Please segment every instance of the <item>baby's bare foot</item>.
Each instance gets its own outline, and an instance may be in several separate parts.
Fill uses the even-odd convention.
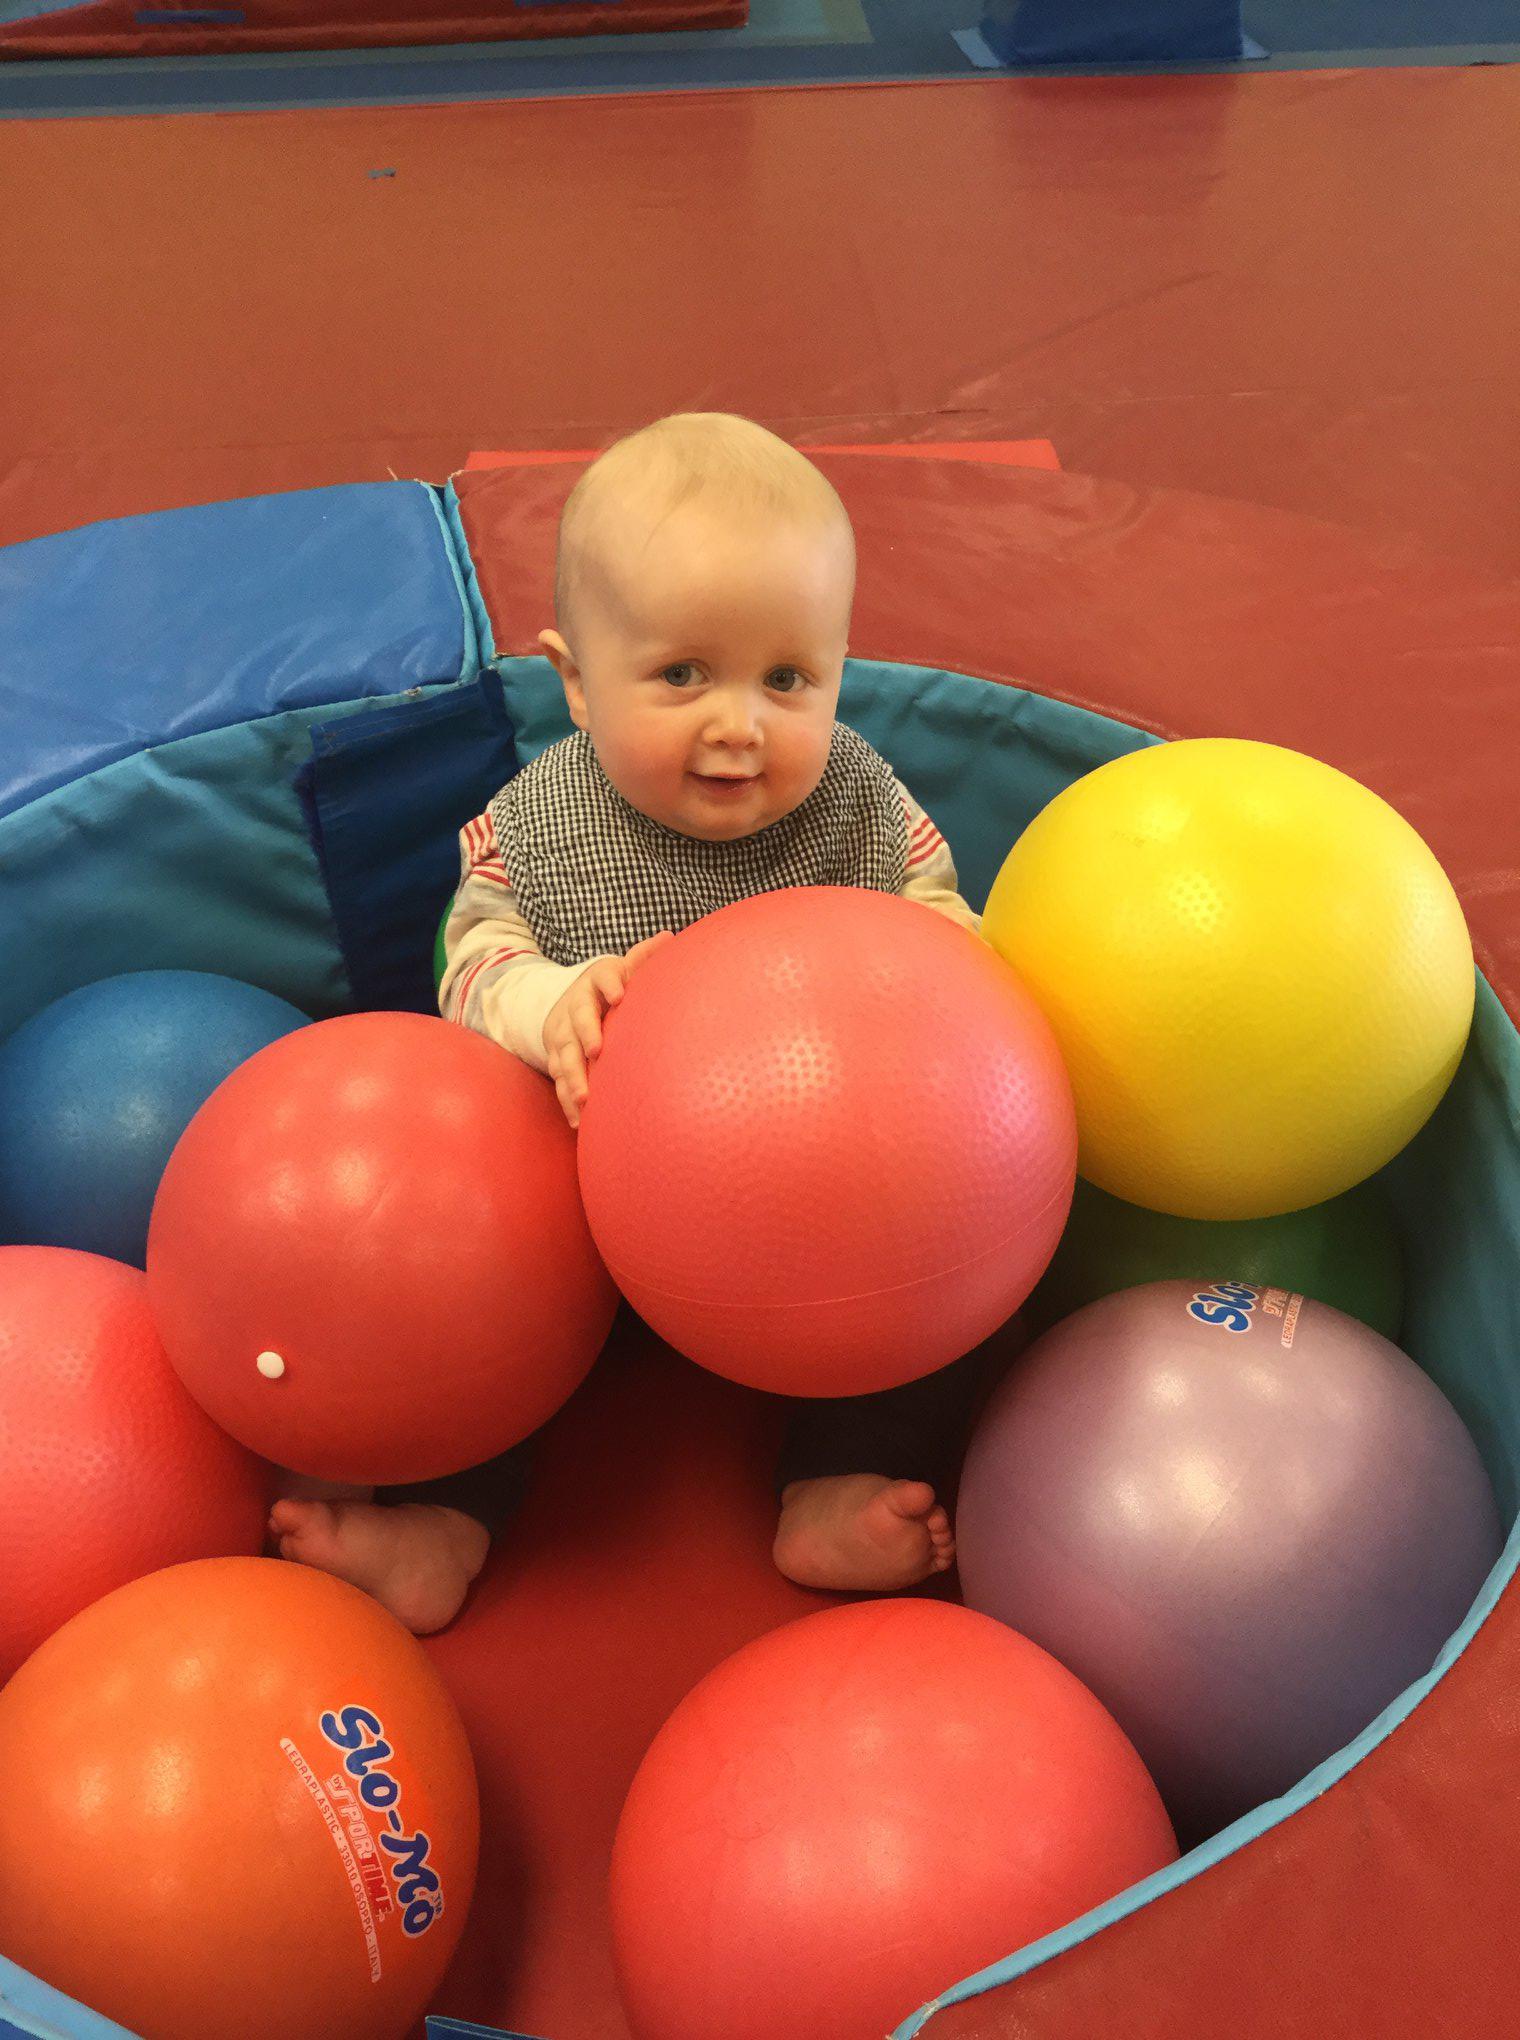
[[[452,1508],[418,1503],[383,1506],[371,1502],[286,1499],[274,1503],[268,1525],[283,1557],[334,1574],[369,1592],[415,1634],[429,1634],[444,1627],[457,1613],[487,1554],[490,1536],[480,1523]]]
[[[824,1477],[793,1482],[785,1489],[773,1553],[778,1570],[803,1586],[844,1591],[895,1591],[948,1569],[954,1558],[954,1540],[947,1514],[928,1483],[863,1474]]]

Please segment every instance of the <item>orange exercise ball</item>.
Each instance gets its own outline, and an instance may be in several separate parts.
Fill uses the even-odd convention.
[[[402,2040],[421,2016],[452,1956],[471,1901],[478,1851],[478,1799],[472,1758],[455,1705],[419,1643],[374,1600],[331,1576],[276,1560],[226,1559],[175,1566],[121,1588],[76,1617],[38,1650],[0,1693],[0,1866],[6,1954],[59,1990],[153,2040]]]
[[[167,1359],[149,1312],[145,1278],[139,1270],[91,1253],[52,1247],[0,1247],[0,1605],[0,1684],[48,1636],[89,1604],[141,1575],[193,1558],[257,1554],[263,1542],[270,1484],[268,1467],[214,1425],[184,1388]]]
[[[277,1040],[234,1071],[196,1114],[173,1151],[152,1210],[147,1269],[150,1299],[169,1355],[192,1394],[227,1431],[281,1466],[325,1479],[384,1485],[432,1479],[494,1457],[539,1427],[576,1389],[606,1339],[617,1295],[590,1239],[576,1186],[575,1143],[549,1083],[493,1042],[439,1018],[376,1012],[324,1021]]]
[[[900,1599],[843,1606],[805,1617],[746,1646],[708,1675],[677,1708],[648,1751],[626,1799],[613,1850],[611,1900],[618,1980],[635,2040],[863,2040],[888,2033],[948,1985],[1070,1921],[1176,1858],[1175,1838],[1157,1792],[1134,1749],[1102,1705],[1051,1656],[1000,1624],[950,1603]]]
[[[867,889],[795,888],[754,897],[698,921],[639,966],[607,1024],[581,1126],[579,1163],[586,1213],[609,1269],[636,1311],[677,1350],[727,1378],[791,1396],[837,1396],[882,1390],[926,1374],[969,1352],[1016,1312],[1053,1253],[1071,1204],[1077,1137],[1070,1087],[1050,1028],[1015,972],[965,928],[919,903]]]

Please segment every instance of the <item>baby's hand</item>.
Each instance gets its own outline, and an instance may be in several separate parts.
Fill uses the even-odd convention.
[[[638,943],[624,955],[596,958],[569,987],[548,1014],[542,1031],[549,1073],[554,1080],[559,1101],[572,1128],[578,1127],[588,1088],[588,1067],[602,1048],[602,1015],[621,1000],[626,983],[634,968],[655,949],[674,938],[668,930]]]

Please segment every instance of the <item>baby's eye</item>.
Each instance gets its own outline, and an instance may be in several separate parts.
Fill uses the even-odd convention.
[[[805,677],[796,669],[788,668],[777,668],[768,677],[768,682],[776,691],[784,693],[794,692],[806,685]]]
[[[663,669],[661,677],[674,686],[680,688],[689,685],[695,674],[695,669],[689,662],[680,662]]]

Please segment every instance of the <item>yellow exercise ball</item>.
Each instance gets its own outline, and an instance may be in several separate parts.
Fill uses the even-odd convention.
[[[983,936],[1023,976],[1053,1026],[1071,1077],[1077,1106],[1081,1175],[1124,1200],[1180,1216],[1211,1219],[1261,1218],[1323,1202],[1365,1179],[1405,1146],[1434,1110],[1457,1069],[1471,1024],[1476,982],[1470,938],[1455,891],[1430,849],[1395,809],[1350,777],[1301,753],[1249,740],[1197,739],[1149,747],[1101,766],[1059,794],[1024,831],[1005,861],[984,913]]]

